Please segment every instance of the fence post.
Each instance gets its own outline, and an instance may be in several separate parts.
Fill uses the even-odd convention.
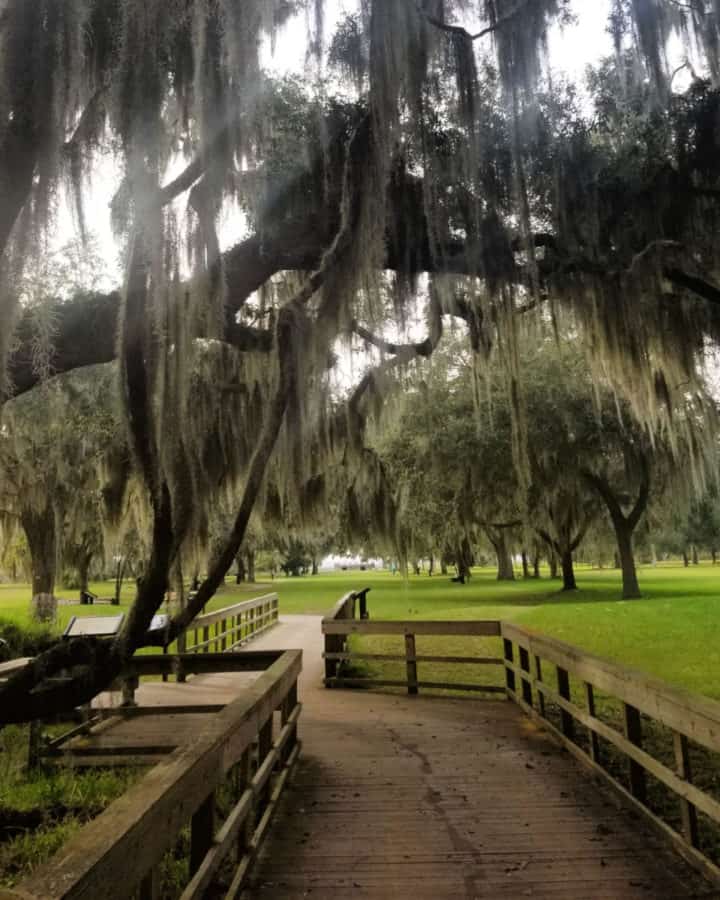
[[[265,759],[272,748],[273,738],[273,716],[272,712],[268,719],[260,730],[258,740],[258,768],[262,765]],[[271,784],[269,779],[262,790],[258,799],[258,809],[263,812],[269,801],[271,790]]]
[[[545,701],[545,696],[543,691],[538,687],[537,695],[540,714],[544,717],[546,716]],[[541,658],[536,655],[535,658],[536,680],[538,683],[542,683],[542,665]]]
[[[595,762],[599,762],[600,755],[599,744],[599,739],[597,734],[592,728],[588,727],[588,737],[590,753],[590,758]],[[594,695],[594,689],[591,683],[585,681],[585,688],[587,709],[590,716],[595,717],[596,713]]]
[[[339,663],[338,660],[328,658],[328,654],[335,652],[337,641],[335,635],[331,635],[326,633],[324,637],[325,667],[325,687],[328,688],[332,687],[331,680],[336,676]]]
[[[675,731],[673,735],[677,775],[688,783],[692,783],[692,774],[687,737]],[[693,847],[697,847],[699,843],[698,824],[696,808],[691,802],[684,798],[679,798],[683,833],[686,839]]]
[[[157,867],[153,867],[143,879],[140,885],[138,895],[138,900],[159,900],[160,896],[160,879]]]
[[[191,818],[190,873],[191,877],[196,873],[213,843],[214,833],[215,794],[213,790]]]
[[[291,687],[283,702],[281,713],[281,722],[284,727],[297,704],[297,681]],[[283,751],[283,761],[287,761],[297,741],[297,726],[293,726],[292,731]]]
[[[255,800],[253,799],[250,809],[246,817],[245,822],[238,835],[238,863],[250,849],[251,841],[254,831],[256,815],[255,812]],[[243,753],[239,763],[238,776],[238,796],[239,798],[250,785],[252,776],[251,771],[251,757],[250,750],[248,747]]]
[[[525,678],[521,676],[521,687],[523,699],[525,703],[532,707],[533,703],[532,696],[532,687],[529,681]],[[530,675],[530,662],[529,651],[525,648],[519,645],[519,660],[522,671]]]
[[[557,665],[557,679],[558,693],[561,698],[570,701],[571,697],[568,671]],[[562,732],[569,740],[574,740],[575,733],[574,726],[574,720],[570,712],[561,708],[561,724]]]
[[[628,740],[638,747],[642,747],[642,731],[640,711],[630,704],[624,703],[625,734]],[[630,788],[632,795],[642,802],[646,802],[646,781],[644,768],[634,760],[629,759],[629,772]]]
[[[406,665],[408,688],[408,695],[418,695],[418,679],[417,672],[416,651],[415,634],[405,634],[405,641]]]
[[[515,694],[515,674],[513,670],[505,666],[505,670],[506,688],[509,693]],[[506,662],[513,663],[514,661],[513,644],[510,639],[505,638],[503,639],[504,651],[504,658]]]

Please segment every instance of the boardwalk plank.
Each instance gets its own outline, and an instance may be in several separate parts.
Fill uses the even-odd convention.
[[[301,689],[304,705],[302,732],[304,750],[295,778],[280,805],[278,816],[244,896],[278,900],[354,898],[415,900],[453,898],[513,900],[527,896],[542,900],[637,900],[714,896],[708,886],[640,822],[610,801],[572,760],[513,705],[502,701],[405,696],[321,689],[322,670],[319,621],[310,617],[299,617],[270,636],[273,647],[303,646],[305,666]]]

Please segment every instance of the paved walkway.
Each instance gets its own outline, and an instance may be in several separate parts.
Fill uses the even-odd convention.
[[[252,650],[302,647],[305,658],[300,693],[304,707],[300,722],[303,749],[293,782],[286,792],[245,896],[270,900],[360,898],[419,900],[426,898],[537,898],[544,900],[616,900],[657,898],[718,897],[638,819],[618,810],[585,772],[509,702],[404,696],[323,689],[320,617],[285,616],[281,625],[251,644]]]

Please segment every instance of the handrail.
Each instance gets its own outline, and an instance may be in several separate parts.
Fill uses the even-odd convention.
[[[202,614],[196,617],[189,626],[190,628],[201,627],[215,623],[238,613],[260,607],[265,605],[270,601],[278,601],[278,594],[273,592],[259,597],[244,601],[239,602],[223,608]]]
[[[159,866],[165,853],[174,846],[183,827],[191,822],[190,879],[181,900],[199,900],[234,847],[240,845],[238,866],[227,897],[237,897],[299,748],[296,735],[300,706],[297,701],[297,683],[302,661],[301,650],[285,650],[237,699],[208,719],[195,740],[175,750],[64,845],[59,853],[20,884],[16,892],[0,893],[0,897],[27,900],[80,900],[102,896],[108,900],[125,900],[139,889],[143,897],[157,896]],[[239,798],[221,828],[216,831],[214,822],[215,792],[228,777],[240,781]],[[281,711],[281,727],[273,742],[274,711]],[[226,655],[222,659],[231,664],[239,655]],[[251,758],[254,741],[258,747],[254,764]]]
[[[554,735],[579,760],[608,783],[622,801],[646,817],[688,861],[716,883],[720,885],[720,870],[699,848],[698,811],[720,826],[720,802],[693,783],[689,740],[712,752],[720,751],[720,703],[671,686],[661,680],[586,652],[576,647],[504,621],[501,625],[504,648],[507,695]],[[648,807],[647,773],[677,796],[682,829],[679,833],[659,814]],[[675,763],[674,769],[656,758],[643,732],[643,715],[671,730]],[[597,715],[596,689],[621,701],[623,724],[622,732]],[[626,759],[626,782],[622,783],[606,766],[607,746]],[[550,705],[559,711],[559,728],[547,718]],[[582,700],[574,698],[571,677],[581,682]],[[578,742],[577,724],[586,732],[585,747]],[[554,685],[548,682],[547,664],[554,670]]]
[[[232,650],[276,624],[279,619],[279,600],[276,592],[253,599],[234,604],[199,616],[190,623],[178,647],[184,652],[204,652]],[[210,629],[214,624],[214,634]]]
[[[355,601],[360,592],[351,592],[340,599],[333,607],[329,615],[323,618],[321,626],[325,644],[323,656],[325,663],[325,687],[380,686],[403,687],[412,695],[419,693],[420,688],[447,689],[487,693],[506,693],[503,685],[418,680],[418,663],[440,663],[503,666],[502,656],[453,656],[419,655],[416,648],[416,635],[435,636],[449,635],[475,637],[479,636],[500,637],[500,622],[496,620],[486,621],[434,621],[414,620],[406,621],[357,619]],[[349,635],[403,635],[405,639],[405,654],[354,653],[348,641]],[[357,676],[343,671],[345,664],[364,660],[405,662],[406,679],[402,680]]]

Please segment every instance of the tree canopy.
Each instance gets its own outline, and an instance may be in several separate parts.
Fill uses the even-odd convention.
[[[166,639],[178,634],[210,598],[240,551],[252,515],[294,516],[308,524],[341,495],[347,529],[397,540],[397,511],[382,462],[366,441],[367,429],[382,421],[382,400],[401,369],[433,355],[451,321],[465,329],[478,384],[489,366],[503,370],[516,478],[525,489],[532,483],[520,334],[534,321],[563,335],[581,334],[591,369],[627,406],[649,440],[658,433],[677,449],[714,441],[714,406],[703,387],[706,361],[720,334],[717,225],[720,10],[712,0],[612,0],[609,21],[616,52],[590,75],[591,108],[550,74],[546,35],[571,14],[567,0],[363,0],[326,43],[322,0],[6,0],[0,7],[0,365],[7,397],[34,390],[49,375],[114,361],[124,452],[107,457],[115,485],[138,492],[148,535],[148,560],[123,631],[114,642],[70,641],[44,654],[0,689],[3,721],[84,701],[107,683],[141,644],[176,568],[207,544],[209,513],[221,500],[235,509],[193,600],[172,619]],[[87,227],[94,159],[109,157],[117,182],[111,213],[126,274],[117,292],[46,299],[46,352],[38,352],[37,312],[22,300],[22,280],[47,250],[62,183],[70,186],[80,233]],[[261,68],[261,48],[285,22],[308,15],[308,75],[301,83],[273,81]],[[694,50],[690,84],[676,92],[668,46],[678,34]],[[346,347],[366,347],[373,362],[352,385],[338,375]],[[240,210],[237,239],[224,251],[219,226],[232,206]],[[61,683],[46,680],[65,668],[77,675]],[[417,339],[407,324],[419,319],[426,329]]]

